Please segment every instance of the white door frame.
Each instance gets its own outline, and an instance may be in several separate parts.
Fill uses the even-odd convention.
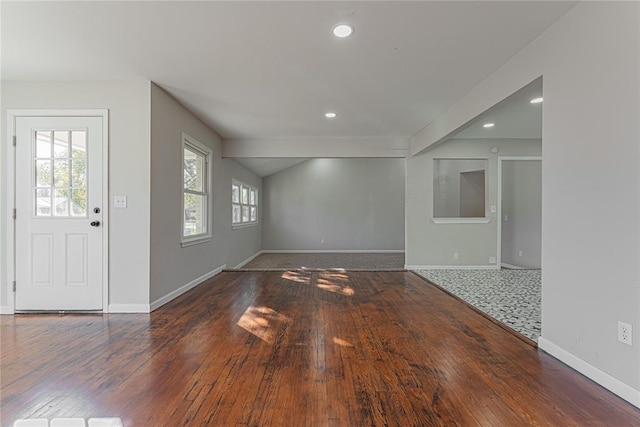
[[[498,156],[498,164],[497,179],[498,183],[497,194],[497,251],[496,257],[497,263],[497,269],[501,269],[502,263],[501,257],[502,243],[502,167],[503,161],[542,161],[542,156]]]
[[[103,132],[102,139],[103,185],[102,196],[103,213],[103,261],[102,265],[103,307],[103,312],[108,313],[109,295],[108,269],[109,265],[109,233],[108,228],[109,224],[108,215],[109,210],[108,177],[108,145],[109,113],[108,109],[7,109],[7,142],[8,146],[6,159],[7,163],[6,174],[7,191],[6,200],[7,209],[6,216],[6,224],[7,244],[6,248],[7,258],[6,291],[7,305],[1,314],[15,314],[15,293],[13,286],[15,279],[16,266],[15,239],[15,221],[13,217],[13,213],[16,206],[16,152],[14,144],[16,132],[16,118],[21,117],[98,117],[102,118]]]

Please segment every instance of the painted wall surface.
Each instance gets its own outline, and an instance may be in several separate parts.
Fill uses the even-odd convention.
[[[108,207],[110,256],[109,279],[110,283],[109,304],[148,304],[149,288],[149,119],[149,82],[144,80],[135,81],[69,82],[46,83],[40,82],[2,82],[2,129],[6,129],[7,109],[109,109],[109,189],[112,201],[113,195],[128,196],[128,206],[125,210]],[[6,217],[6,200],[3,196],[0,212],[0,222],[2,226],[2,280],[0,287],[2,305],[6,304],[6,237],[5,231]],[[2,169],[3,183],[2,194],[6,194],[5,171],[8,142],[4,131],[2,137]]]
[[[460,211],[466,211],[467,206],[461,206],[467,203],[473,204],[474,200],[468,200],[466,193],[462,198],[462,192],[465,187],[463,175],[472,171],[486,170],[486,160],[480,159],[467,159],[463,160],[451,159],[436,159],[434,163],[433,187],[434,191],[434,217],[441,218],[456,218],[462,216]],[[484,209],[480,209],[482,212],[477,216],[484,217],[485,213]],[[483,186],[484,188],[484,174],[482,174]]]
[[[463,140],[449,141],[419,155],[407,159],[407,189],[406,202],[407,236],[406,264],[410,266],[490,266],[489,257],[497,257],[497,232],[496,213],[490,213],[490,206],[497,206],[497,155],[490,152],[492,147],[499,147],[499,155],[541,155],[541,140]],[[457,224],[438,224],[433,222],[433,195],[434,159],[455,158],[487,159],[487,169],[485,175],[487,182],[486,200],[489,223]],[[453,252],[458,252],[459,260],[453,259]]]
[[[627,387],[618,387],[617,392],[640,407],[640,345],[629,347],[617,341],[617,320],[633,324],[633,343],[640,342],[640,157],[640,78],[640,2],[580,2],[546,31],[433,123],[418,134],[412,141],[412,153],[420,152],[520,88],[542,75],[544,80],[542,195],[543,201],[542,261],[544,266],[542,292],[542,343],[548,348],[555,348],[577,368],[586,365],[619,381]],[[410,227],[412,239],[407,256],[416,260],[424,250],[416,241],[426,234]]]
[[[257,226],[241,230],[231,230],[231,185],[232,175],[261,189],[260,179],[233,160],[221,159],[221,142],[219,136],[158,86],[151,84],[151,184],[150,291],[149,298],[152,303],[191,282],[224,265],[232,267],[260,250],[261,227]],[[212,149],[212,193],[213,237],[210,241],[187,247],[181,247],[182,215],[181,207],[182,181],[182,131]]]
[[[512,266],[537,269],[541,268],[541,258],[542,186],[542,166],[540,161],[520,160],[502,161],[502,206],[501,261]]]
[[[263,250],[402,250],[404,246],[404,181],[405,159],[363,159],[313,159],[272,175],[264,179],[263,217],[264,221]]]
[[[226,217],[228,221],[227,227],[231,228],[231,181],[235,179],[258,188],[258,224],[231,229],[230,235],[230,241],[227,247],[228,251],[226,264],[230,268],[236,267],[244,261],[259,252],[262,248],[263,220],[264,216],[262,212],[263,206],[263,179],[258,176],[254,173],[234,160],[230,159],[223,159],[223,163],[226,167],[227,175],[224,180],[228,183],[224,197],[228,198],[229,206]]]

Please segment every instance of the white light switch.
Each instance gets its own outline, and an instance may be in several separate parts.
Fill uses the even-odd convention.
[[[127,196],[114,196],[114,200],[113,207],[116,208],[126,208],[127,206]]]
[[[495,207],[497,206],[493,205],[491,207],[491,213],[496,213],[497,208]]]

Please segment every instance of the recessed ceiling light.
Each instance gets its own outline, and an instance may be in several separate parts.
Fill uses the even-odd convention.
[[[495,126],[495,124],[493,123],[486,123],[482,126],[485,128],[491,128]]]
[[[335,36],[341,38],[349,37],[353,34],[354,30],[355,29],[351,26],[346,24],[339,24],[334,27],[332,31]]]
[[[536,97],[538,98],[531,99],[530,102],[532,104],[542,103],[543,101],[543,97]]]
[[[334,112],[327,112],[326,114],[325,112],[325,117],[328,118],[334,118],[338,115]]]

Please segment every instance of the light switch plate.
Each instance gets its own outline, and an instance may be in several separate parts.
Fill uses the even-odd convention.
[[[127,206],[127,196],[114,196],[114,200],[113,205],[114,208],[126,208]]]

